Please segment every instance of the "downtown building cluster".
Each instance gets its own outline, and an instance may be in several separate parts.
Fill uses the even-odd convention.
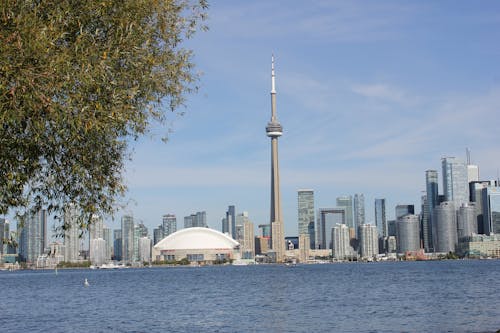
[[[332,208],[321,208],[314,210],[314,190],[298,190],[298,226],[299,238],[307,239],[310,250],[328,249],[331,256],[336,260],[373,260],[390,257],[394,258],[403,257],[415,259],[422,259],[450,254],[471,257],[500,257],[500,188],[497,180],[480,180],[477,166],[453,157],[443,157],[442,162],[442,194],[439,191],[437,170],[427,170],[425,174],[426,190],[421,200],[421,212],[417,215],[413,204],[397,205],[394,209],[395,217],[392,221],[387,219],[386,198],[375,199],[374,224],[365,223],[364,194],[341,196],[336,199],[336,206]]]

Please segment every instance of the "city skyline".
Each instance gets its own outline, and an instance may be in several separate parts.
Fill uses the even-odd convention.
[[[278,103],[281,123],[288,133],[280,143],[281,192],[286,235],[297,235],[296,191],[301,188],[315,189],[315,207],[334,207],[336,197],[361,193],[365,196],[366,223],[374,223],[374,198],[386,198],[387,220],[394,219],[394,205],[403,204],[420,205],[421,191],[426,190],[425,169],[439,170],[439,185],[442,178],[439,161],[444,156],[455,156],[465,161],[465,147],[472,148],[472,163],[480,165],[480,179],[497,178],[500,150],[495,144],[498,138],[494,120],[498,119],[496,108],[500,103],[500,69],[495,65],[500,49],[495,42],[500,20],[495,16],[500,4],[493,2],[477,6],[472,3],[433,2],[404,3],[388,1],[376,2],[286,3],[248,2],[237,1],[229,3],[213,3],[209,9],[208,32],[197,35],[186,44],[193,49],[198,70],[204,72],[198,94],[187,96],[185,116],[168,119],[171,128],[170,141],[165,145],[158,140],[165,129],[153,128],[152,138],[143,138],[134,143],[133,159],[127,165],[126,177],[130,191],[124,201],[128,206],[105,223],[112,229],[119,229],[121,216],[131,214],[151,230],[162,223],[162,215],[173,213],[180,219],[198,210],[206,211],[208,226],[218,229],[228,205],[235,205],[239,212],[247,211],[255,225],[267,223],[269,212],[269,143],[263,134],[262,124],[268,120],[268,57],[274,52],[279,64],[280,96]]]

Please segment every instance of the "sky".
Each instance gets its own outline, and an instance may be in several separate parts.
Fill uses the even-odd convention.
[[[374,223],[374,198],[386,198],[388,219],[393,218],[395,204],[414,204],[418,213],[425,184],[425,170],[437,169],[441,179],[441,157],[454,156],[465,159],[465,149],[470,148],[473,163],[479,165],[481,179],[496,179],[500,165],[500,42],[500,1],[281,1],[210,1],[208,32],[199,32],[183,46],[194,50],[194,61],[201,76],[199,91],[187,97],[183,116],[169,114],[166,127],[153,129],[150,135],[132,144],[134,152],[126,168],[127,197],[123,201],[127,206],[106,224],[113,229],[120,228],[120,216],[129,213],[152,230],[161,223],[163,214],[171,213],[177,216],[178,228],[183,227],[183,217],[199,211],[206,211],[209,227],[219,230],[228,205],[235,205],[238,214],[246,210],[255,225],[269,222],[270,198],[270,140],[265,133],[265,126],[270,119],[271,55],[275,56],[278,119],[285,130],[279,141],[279,155],[282,201],[286,236],[297,235],[297,189],[315,190],[315,209],[333,207],[338,196],[363,193],[365,197],[366,221]],[[167,131],[171,131],[168,142],[164,143],[159,139]]]

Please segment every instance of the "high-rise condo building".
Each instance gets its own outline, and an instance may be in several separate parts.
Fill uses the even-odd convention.
[[[121,257],[122,261],[127,262],[132,262],[134,259],[134,247],[135,243],[134,238],[135,238],[134,227],[134,221],[133,217],[129,215],[124,215],[121,220],[121,227],[122,231],[121,236],[121,245],[122,253]]]
[[[184,217],[184,228],[199,227],[207,227],[206,217],[206,213],[205,211],[201,211],[196,213],[189,216]]]
[[[354,209],[354,228],[356,228],[360,225],[365,224],[365,206],[364,195],[362,194],[355,194],[354,197],[354,201],[353,205]]]
[[[315,230],[314,223],[315,219],[314,202],[314,190],[302,189],[304,190],[298,190],[298,235],[308,235],[310,244],[309,245],[309,249],[315,249],[314,239],[315,241]]]
[[[103,236],[103,232],[104,224],[103,219],[98,215],[94,214],[91,218],[91,223],[88,228],[89,230],[89,240],[100,238],[104,238]]]
[[[384,199],[375,199],[375,224],[378,230],[378,232],[379,236],[384,238],[388,237],[388,228],[386,216],[386,200]]]
[[[414,214],[414,205],[397,205],[395,209],[395,216],[396,220],[405,215],[412,214]]]
[[[113,245],[112,230],[109,228],[105,226],[103,228],[103,239],[105,240],[106,244],[106,260],[111,260],[111,259],[113,252]]]
[[[177,231],[177,223],[176,216],[173,214],[167,214],[162,216],[162,231],[163,233],[162,238],[166,237],[171,234]]]
[[[113,230],[113,259],[119,261],[123,260],[122,259],[122,229],[117,229]]]
[[[452,201],[445,201],[436,206],[434,210],[433,221],[435,221],[435,227],[436,233],[434,236],[435,252],[443,253],[454,252],[457,242],[457,225],[456,216],[457,216],[454,204]]]
[[[426,170],[426,206],[424,212],[427,214],[424,216],[423,227],[423,235],[424,247],[426,252],[434,252],[434,246],[433,235],[435,232],[435,227],[433,221],[433,211],[435,207],[439,204],[438,200],[439,196],[438,189],[438,172],[435,170]]]
[[[36,263],[38,256],[42,255],[47,244],[47,211],[43,209],[33,214],[27,214],[22,217],[17,229],[19,237],[19,252],[20,260],[30,263]]]
[[[469,190],[467,169],[467,165],[454,157],[446,157],[442,159],[443,190],[446,201],[452,201],[456,210],[463,204],[469,202]]]
[[[348,195],[349,196],[341,196],[336,198],[336,206],[339,208],[343,208],[345,211],[345,223],[349,228],[354,229],[355,227],[354,223],[353,208],[353,200],[352,196]]]
[[[272,57],[271,76],[271,118],[266,127],[266,135],[271,138],[271,193],[270,214],[271,236],[271,246],[276,256],[276,262],[282,262],[284,258],[285,245],[284,242],[284,223],[282,215],[279,173],[278,146],[278,138],[283,134],[283,129],[277,118],[276,101],[275,76],[274,62],[274,56]]]
[[[139,261],[144,263],[145,262],[149,262],[151,259],[151,241],[152,240],[147,237],[141,237],[139,240],[138,244],[139,252],[138,257],[139,255]]]
[[[484,233],[488,235],[495,234],[500,234],[500,186],[488,186],[482,190],[483,216],[483,225]]]
[[[234,205],[230,205],[227,210],[225,219],[223,220],[222,231],[223,233],[227,233],[228,235],[234,239],[236,239],[236,210]]]
[[[378,242],[378,236],[377,227],[373,225],[367,224],[363,224],[358,227],[359,242],[359,246],[360,254],[361,258],[372,258],[378,255],[379,251]]]
[[[66,227],[64,234],[64,260],[67,262],[77,262],[80,258],[80,244],[81,242],[79,225],[78,221],[79,215],[76,205],[72,204],[65,205],[64,212],[64,223]]]
[[[398,218],[396,226],[397,252],[400,253],[404,253],[408,251],[412,252],[420,250],[419,223],[419,216],[412,214],[407,214]]]
[[[457,213],[457,223],[458,241],[460,241],[467,237],[474,235],[472,234],[477,234],[477,223],[475,211],[475,203],[470,203],[468,204],[462,204]]]
[[[163,227],[164,226],[160,225],[158,227],[153,229],[153,245],[155,245],[164,238]]]
[[[331,229],[330,233],[331,233],[333,251],[333,257],[338,260],[344,260],[348,259],[351,255],[349,228],[346,224],[335,224]]]
[[[475,203],[475,213],[477,224],[477,234],[485,234],[484,227],[483,201],[483,189],[495,184],[493,181],[478,181],[469,183],[470,201]]]
[[[8,220],[4,218],[0,218],[0,238],[3,240],[8,240],[10,237],[10,225]],[[7,249],[8,245],[7,242],[0,242],[0,256],[8,253]]]
[[[349,232],[349,228],[345,223],[345,210],[342,208],[320,208],[317,217],[318,221],[317,236],[318,236],[317,247],[321,249],[332,249],[332,228],[339,224],[345,225]]]

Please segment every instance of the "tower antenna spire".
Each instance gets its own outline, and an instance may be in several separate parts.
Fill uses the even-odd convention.
[[[272,83],[271,90],[271,94],[275,94],[276,93],[275,86],[275,76],[274,59],[274,54],[272,54],[272,58],[271,75],[271,79]]]

